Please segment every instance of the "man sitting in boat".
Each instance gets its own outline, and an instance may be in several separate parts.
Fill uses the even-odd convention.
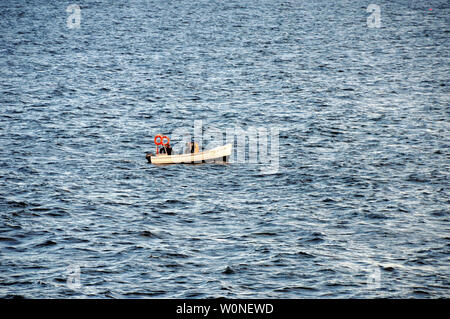
[[[187,143],[187,152],[190,153],[197,153],[199,152],[199,148],[198,143],[192,142],[191,143]]]
[[[165,146],[164,144],[162,148],[161,148],[159,153],[161,154],[165,154],[170,155],[172,154],[172,148],[168,142]]]

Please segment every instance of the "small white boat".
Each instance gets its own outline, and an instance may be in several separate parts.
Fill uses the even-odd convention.
[[[217,162],[226,162],[228,156],[230,156],[232,149],[232,143],[209,150],[195,153],[179,154],[172,155],[162,154],[152,155],[154,154],[147,154],[146,157],[149,163],[156,164],[181,164],[185,163],[192,164],[198,163]]]

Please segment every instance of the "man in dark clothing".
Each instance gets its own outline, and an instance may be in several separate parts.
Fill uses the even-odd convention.
[[[160,153],[160,154],[164,154],[167,153],[167,155],[171,155],[172,153],[172,148],[169,143],[165,145],[161,148]]]
[[[194,142],[190,142],[192,143],[188,143],[188,152],[193,153],[197,153],[199,150],[198,144]]]

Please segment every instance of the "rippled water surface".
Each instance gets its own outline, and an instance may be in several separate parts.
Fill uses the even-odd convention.
[[[367,22],[369,1],[144,1],[2,1],[0,5],[0,297],[53,298],[91,297],[102,298],[207,298],[211,297],[248,298],[422,298],[449,297],[449,254],[450,250],[449,197],[449,34],[450,7],[448,1],[371,1],[380,6],[381,28],[369,28]],[[146,162],[145,151],[154,150],[153,137],[156,133],[172,134],[175,129],[192,128],[194,119],[222,131],[235,127],[279,128],[279,170],[274,174],[262,174],[258,165],[249,163],[155,166]],[[66,8],[74,3],[81,7],[80,28],[68,29]]]

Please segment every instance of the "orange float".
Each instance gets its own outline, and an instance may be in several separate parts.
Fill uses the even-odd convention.
[[[161,143],[162,141],[162,145],[168,145],[170,142],[170,140],[168,136],[162,136]],[[164,139],[167,139],[167,143],[164,143]]]
[[[154,143],[157,145],[163,145],[162,140],[163,140],[163,136],[159,135],[156,135],[154,139]],[[158,143],[157,141],[159,137],[160,141]]]

